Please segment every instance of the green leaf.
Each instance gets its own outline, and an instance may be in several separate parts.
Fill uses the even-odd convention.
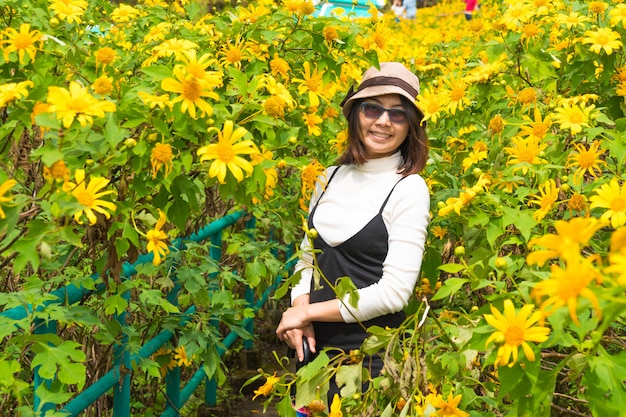
[[[457,273],[465,269],[466,269],[465,265],[453,263],[450,263],[439,266],[438,269],[448,273]]]
[[[111,149],[116,149],[119,144],[126,138],[128,131],[119,127],[114,116],[108,116],[104,131],[104,136],[108,143]]]
[[[104,300],[105,314],[119,314],[123,313],[127,309],[128,305],[128,301],[120,294],[111,294]]]
[[[0,362],[0,387],[6,388],[10,387],[14,384],[15,380],[14,375],[20,371],[21,367],[19,363],[15,360],[10,360],[2,359]]]
[[[268,271],[264,263],[257,257],[251,262],[246,263],[245,270],[245,276],[246,282],[250,287],[254,288],[258,286],[264,277],[265,278],[267,275]]]
[[[458,278],[454,277],[446,279],[441,287],[432,298],[434,300],[442,299],[447,297],[458,292],[462,287],[465,283],[469,282],[469,279],[463,278]]]
[[[594,415],[602,416],[619,415],[626,409],[626,391],[624,388],[624,381],[626,381],[626,351],[623,350],[616,355],[609,355],[604,349],[600,349],[598,356],[588,358],[589,366],[588,370],[584,373],[582,381],[583,385],[587,388],[583,395],[588,401]]]
[[[356,308],[359,300],[359,295],[356,287],[352,280],[348,277],[342,277],[337,279],[335,288],[335,292],[338,299],[343,300],[348,295],[348,303],[351,307]]]
[[[517,208],[513,208],[503,207],[504,214],[502,218],[502,222],[504,227],[510,225],[514,225],[520,232],[527,242],[530,239],[531,229],[537,225],[537,221],[526,211],[521,211]]]
[[[31,369],[36,369],[37,374],[44,379],[54,379],[55,374],[59,381],[65,384],[77,384],[80,389],[84,384],[86,376],[86,368],[82,363],[86,357],[85,353],[80,349],[81,345],[73,341],[63,341],[60,345],[54,346],[40,342],[33,345],[33,351],[36,353],[31,364]]]
[[[336,374],[336,380],[337,384],[341,389],[341,397],[348,398],[356,393],[361,391],[362,387],[362,364],[357,364],[340,366]]]

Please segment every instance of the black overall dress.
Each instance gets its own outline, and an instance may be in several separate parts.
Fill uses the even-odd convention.
[[[349,276],[357,288],[363,288],[375,283],[381,279],[383,271],[383,263],[388,253],[388,232],[383,220],[382,213],[394,188],[404,177],[391,188],[378,213],[361,230],[344,242],[334,247],[329,246],[319,234],[314,240],[314,248],[322,251],[316,254],[319,268],[334,286],[336,279]],[[316,349],[319,353],[324,347],[342,348],[347,354],[351,350],[359,348],[368,335],[358,323],[332,322],[313,322],[315,333]],[[367,328],[374,325],[381,326],[397,327],[406,319],[403,311],[370,319],[362,323]],[[311,286],[310,303],[321,302],[336,298],[336,294],[324,281],[319,282],[324,287],[315,291],[313,280]],[[363,365],[370,369],[372,377],[378,376],[383,365],[381,358],[377,356],[366,360]],[[308,222],[309,229],[314,227],[314,218],[317,207],[324,193],[322,192],[310,214]],[[338,167],[331,176],[327,184],[327,188],[338,169]]]

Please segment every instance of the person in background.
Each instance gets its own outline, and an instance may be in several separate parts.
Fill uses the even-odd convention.
[[[399,22],[404,16],[405,9],[402,0],[394,0],[391,9],[394,13],[396,22]]]
[[[414,19],[416,18],[417,10],[417,5],[416,0],[403,0],[403,4],[405,8],[405,17],[408,19]]]
[[[365,329],[371,326],[397,327],[405,320],[403,309],[409,302],[419,276],[429,221],[430,197],[427,185],[418,173],[425,167],[428,156],[428,141],[422,114],[414,101],[419,93],[419,78],[399,62],[382,62],[379,68],[371,67],[365,73],[356,92],[351,88],[341,105],[348,122],[348,142],[346,151],[339,157],[336,165],[327,169],[311,198],[308,220],[309,230],[315,229],[312,249],[306,236],[301,244],[302,256],[294,269],[301,272],[301,280],[291,289],[291,307],[284,312],[276,331],[277,337],[295,350],[298,360],[303,361],[303,336],[314,353],[326,347],[339,348],[346,352],[359,348],[369,334]],[[333,286],[338,278],[349,277],[358,289],[359,301],[355,307],[350,305],[347,298],[340,300],[325,281],[321,281],[322,288],[315,288],[313,277],[313,248],[319,269]],[[377,356],[364,358],[363,365],[369,369],[372,377],[378,376],[383,366],[382,358]],[[337,385],[331,384],[329,399],[338,391]]]
[[[476,0],[465,0],[466,7],[464,13],[465,17],[468,21],[472,19],[473,15],[478,9],[478,1]]]

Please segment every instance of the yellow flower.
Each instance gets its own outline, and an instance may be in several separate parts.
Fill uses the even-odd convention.
[[[158,106],[160,109],[164,109],[166,105],[171,111],[173,107],[173,103],[169,100],[169,95],[165,94],[161,95],[155,95],[145,92],[141,91],[137,93],[137,94],[144,103],[149,105],[150,109],[152,109]]]
[[[609,28],[599,28],[596,30],[589,30],[585,32],[585,36],[582,40],[582,44],[591,44],[590,50],[595,53],[600,54],[603,50],[607,55],[611,55],[614,50],[620,50],[623,44],[621,41],[621,35],[617,32],[614,31]]]
[[[189,366],[193,364],[192,358],[189,358],[187,355],[186,350],[184,346],[180,346],[174,349],[174,359],[177,363],[178,366]]]
[[[284,59],[279,57],[277,52],[276,54],[275,52],[274,57],[270,62],[271,75],[275,76],[280,75],[284,77],[288,77],[290,70],[289,64]]]
[[[220,49],[220,54],[222,58],[219,60],[225,65],[231,65],[238,69],[241,68],[242,62],[247,56],[249,52],[248,48],[246,46],[246,42],[244,38],[239,38],[233,43],[229,42]]]
[[[216,61],[211,54],[205,54],[198,58],[196,56],[196,51],[193,49],[183,52],[182,65],[177,65],[176,68],[182,70],[185,74],[193,76],[194,78],[207,84],[213,88],[221,86],[223,82],[223,73],[220,71],[206,71],[207,68]]]
[[[347,128],[337,134],[336,139],[329,140],[329,144],[331,144],[331,149],[335,155],[339,155],[343,153],[347,147],[348,135]]]
[[[153,149],[151,154],[152,178],[156,178],[156,176],[161,167],[164,167],[164,176],[169,175],[173,166],[173,161],[172,163],[173,155],[172,149],[169,144],[159,143]]]
[[[0,218],[5,220],[6,216],[2,208],[1,204],[9,203],[13,202],[13,196],[4,196],[11,188],[17,184],[17,180],[10,179],[5,181],[0,185]]]
[[[148,43],[156,41],[164,41],[166,34],[170,32],[172,27],[172,24],[168,22],[161,22],[152,27],[148,33],[144,36],[143,41],[144,43]]]
[[[306,166],[302,169],[301,176],[301,194],[300,205],[302,209],[306,211],[307,209],[305,204],[311,196],[311,194],[315,188],[316,184],[321,180],[321,176],[325,174],[325,169],[323,165],[317,160],[313,160]]]
[[[306,60],[303,65],[304,70],[303,73],[303,78],[293,78],[292,81],[297,84],[299,84],[298,89],[299,94],[302,95],[308,94],[310,106],[316,108],[320,105],[320,101],[319,97],[323,95],[324,86],[323,79],[324,72],[318,72],[317,68],[311,70],[310,63]]]
[[[141,12],[134,7],[125,4],[121,4],[111,12],[110,16],[113,21],[117,23],[131,22],[135,20],[140,16]]]
[[[431,405],[437,409],[435,416],[444,417],[468,417],[470,414],[457,408],[462,398],[462,395],[458,395],[454,397],[452,393],[450,393],[447,400],[444,400],[442,396],[438,395],[432,399]]]
[[[152,56],[142,63],[142,67],[148,66],[160,58],[174,56],[177,60],[181,61],[185,58],[185,54],[192,50],[200,48],[197,44],[188,40],[183,40],[175,38],[171,38],[158,45],[152,48]]]
[[[37,30],[30,31],[30,23],[22,23],[19,32],[13,28],[9,27],[5,29],[4,33],[8,39],[0,42],[0,45],[2,45],[4,58],[5,62],[9,60],[9,55],[13,52],[17,52],[20,64],[24,64],[24,57],[26,53],[30,58],[31,62],[34,62],[37,49],[36,43],[39,43],[40,49],[43,42],[42,41],[42,34]]]
[[[81,217],[84,213],[87,217],[91,226],[97,222],[97,218],[94,211],[103,214],[108,220],[111,216],[109,211],[113,212],[117,209],[114,203],[100,199],[101,197],[114,193],[114,191],[99,191],[109,184],[109,179],[99,177],[91,178],[88,185],[86,185],[84,170],[80,169],[75,171],[76,184],[72,183],[68,183],[67,187],[82,207],[74,213],[74,218],[77,223],[82,224]]]
[[[523,125],[520,132],[517,134],[520,136],[533,136],[538,138],[543,139],[548,132],[552,124],[551,118],[548,116],[542,120],[541,111],[537,108],[535,108],[534,113],[534,121],[527,116],[523,116],[523,120],[524,119],[529,121],[529,125]]]
[[[447,110],[453,115],[455,114],[457,110],[461,111],[467,106],[471,104],[471,100],[467,93],[468,84],[462,79],[451,76],[448,78],[444,78],[444,82],[450,90],[448,96],[450,100],[447,106]]]
[[[309,135],[317,136],[321,136],[321,127],[318,125],[323,122],[322,118],[314,112],[312,113],[307,113],[303,114],[303,119],[308,130],[307,130]]]
[[[70,175],[70,171],[63,160],[58,160],[49,167],[44,166],[43,171],[43,176],[48,182],[59,181],[61,180],[65,182],[69,181]]]
[[[555,121],[560,124],[561,129],[570,129],[572,135],[582,132],[583,127],[589,127],[589,121],[593,116],[593,110],[596,105],[585,106],[584,104],[580,105],[572,104],[565,104],[556,110],[557,116],[556,114]]]
[[[491,304],[490,307],[492,314],[484,314],[485,319],[489,324],[497,329],[488,339],[486,343],[487,346],[494,341],[501,343],[498,349],[497,356],[493,366],[506,365],[511,367],[518,361],[518,347],[521,346],[528,361],[535,361],[535,355],[528,342],[532,342],[541,343],[547,340],[550,330],[549,328],[540,326],[532,326],[541,319],[542,313],[538,311],[531,313],[534,308],[533,304],[525,304],[517,314],[511,299],[506,299],[504,302],[504,308],[502,313]]]
[[[202,147],[196,152],[200,157],[200,163],[209,160],[213,160],[209,169],[209,178],[217,177],[218,181],[223,184],[225,180],[227,169],[234,175],[239,183],[243,180],[243,169],[249,176],[253,171],[253,167],[251,163],[237,155],[248,154],[258,152],[256,145],[250,140],[245,140],[237,143],[248,131],[242,127],[238,127],[234,130],[234,122],[228,119],[224,124],[222,132],[213,127],[209,128],[209,132],[213,130],[217,131],[218,137],[218,143],[210,144]]]
[[[547,215],[552,208],[558,197],[559,190],[556,186],[554,179],[550,179],[538,187],[539,189],[539,194],[532,196],[534,199],[529,200],[529,204],[535,204],[540,206],[540,209],[536,211],[533,215],[534,219],[539,222]]]
[[[101,95],[109,95],[113,88],[113,82],[112,84],[113,79],[104,74],[96,79],[92,87],[95,93]]]
[[[27,97],[29,93],[26,88],[31,88],[35,85],[30,81],[25,81],[17,83],[0,84],[0,108],[5,107],[8,103],[17,99],[21,99]]]
[[[325,26],[323,29],[322,33],[324,38],[326,42],[331,43],[337,39],[338,39],[339,35],[338,36],[337,28],[334,26]]]
[[[441,240],[446,236],[448,232],[447,229],[437,225],[432,228],[432,232],[434,236]]]
[[[617,284],[621,286],[626,285],[626,252],[621,252],[619,253],[613,253],[609,255],[609,259],[610,265],[604,268],[604,272],[615,276]]]
[[[602,14],[607,10],[608,6],[608,4],[604,2],[600,1],[592,1],[589,3],[588,10],[591,12],[595,14]]]
[[[489,121],[488,128],[492,133],[494,135],[502,133],[504,129],[504,127],[507,124],[505,119],[503,119],[499,114],[497,115],[496,115]]]
[[[622,227],[614,231],[611,236],[610,243],[610,252],[618,252],[622,251],[626,252],[624,249],[626,249],[626,227]]]
[[[109,47],[104,47],[99,49],[95,52],[96,68],[101,64],[105,66],[110,64],[114,62],[116,58],[116,51]]]
[[[277,119],[282,119],[284,116],[284,112],[286,103],[280,96],[274,95],[264,101],[263,105],[263,109],[266,114]]]
[[[166,244],[167,236],[162,230],[163,227],[166,221],[166,214],[159,209],[158,208],[159,218],[154,228],[154,229],[148,231],[146,235],[148,242],[146,249],[153,254],[153,264],[158,266],[161,262],[170,251],[168,245]]]
[[[622,226],[626,223],[626,186],[621,187],[616,177],[611,179],[609,184],[604,184],[598,189],[593,190],[598,194],[590,197],[591,204],[590,209],[599,207],[609,209],[600,218],[605,221],[611,220],[611,225],[615,228]]]
[[[470,153],[468,157],[464,158],[462,162],[463,172],[465,172],[473,165],[477,163],[482,160],[486,159],[488,155],[488,151],[482,147],[474,145],[473,149]],[[479,142],[477,143],[483,143]]]
[[[568,200],[567,204],[569,209],[571,213],[575,211],[587,213],[588,212],[587,205],[587,198],[583,195],[575,191]]]
[[[578,13],[574,11],[569,13],[569,15],[561,14],[557,14],[557,23],[564,25],[569,29],[577,28],[579,27],[583,27],[585,22],[591,20],[587,17]]]
[[[423,122],[430,120],[434,123],[436,123],[441,112],[447,108],[450,99],[448,93],[437,93],[432,90],[427,90],[417,96],[416,104],[424,116]]]
[[[82,126],[93,123],[92,116],[99,117],[104,117],[106,112],[113,112],[117,109],[115,104],[106,100],[99,100],[89,94],[88,90],[77,82],[72,80],[68,90],[62,87],[52,86],[48,88],[48,93],[47,102],[50,104],[49,113],[56,113],[57,118],[62,121],[65,128],[69,128],[76,117]]]
[[[268,376],[266,382],[258,389],[254,391],[255,395],[252,399],[256,399],[259,395],[262,395],[266,397],[271,394],[274,388],[275,384],[279,381],[280,381],[280,377],[276,377],[276,372],[274,372],[273,376]]]
[[[609,11],[610,22],[610,26],[615,27],[621,23],[622,27],[626,27],[626,4],[617,4],[614,8]]]
[[[88,2],[85,0],[50,0],[50,8],[59,19],[67,21],[69,23],[79,23],[83,20],[81,18],[88,6]]]
[[[595,295],[588,286],[595,280],[598,284],[602,282],[602,276],[598,270],[593,266],[589,260],[580,256],[567,262],[565,269],[558,265],[552,263],[550,278],[540,282],[532,289],[531,295],[535,300],[539,301],[545,296],[549,297],[541,304],[541,309],[545,315],[550,315],[558,308],[562,306],[567,306],[569,310],[570,316],[575,323],[580,324],[577,315],[578,298],[585,297],[590,301],[599,317],[601,316],[601,311],[597,299]]]
[[[600,141],[594,140],[587,150],[583,144],[574,144],[575,150],[568,157],[568,162],[566,167],[578,167],[573,175],[574,183],[579,184],[584,177],[585,173],[592,175],[595,178],[602,174],[601,165],[607,165],[604,160],[600,159],[605,151],[600,151]]]
[[[219,96],[212,90],[214,86],[197,79],[192,75],[186,75],[183,71],[175,70],[173,75],[177,78],[167,78],[162,81],[161,86],[163,90],[180,94],[172,101],[173,104],[181,102],[181,111],[188,114],[194,119],[196,119],[196,105],[201,111],[201,117],[209,116],[213,114],[213,107],[202,98],[208,97],[219,101]]]
[[[343,417],[343,414],[341,410],[341,399],[339,395],[335,393],[330,407],[330,412],[327,417]]]
[[[507,165],[511,165],[524,164],[513,169],[514,172],[521,169],[524,175],[528,172],[529,168],[528,165],[544,164],[547,161],[538,156],[547,148],[547,144],[541,144],[540,139],[534,136],[529,136],[528,138],[512,137],[513,147],[505,147],[504,149],[508,154],[508,158]]]
[[[586,246],[597,230],[603,228],[603,223],[595,218],[588,218],[576,217],[569,220],[559,220],[554,223],[554,227],[556,234],[547,234],[541,237],[531,239],[527,246],[532,249],[536,246],[540,246],[545,249],[536,250],[528,254],[526,261],[529,265],[537,264],[542,266],[548,259],[560,257],[566,260],[575,259],[580,256],[580,251]]]

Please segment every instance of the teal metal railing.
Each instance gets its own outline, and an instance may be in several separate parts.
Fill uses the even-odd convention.
[[[114,347],[113,367],[103,376],[85,389],[62,407],[60,411],[72,416],[78,416],[112,388],[113,394],[113,417],[130,417],[131,402],[130,393],[132,365],[143,358],[148,358],[175,336],[171,330],[163,330],[139,349],[138,353],[131,355],[127,350],[123,340]],[[167,404],[162,417],[179,416],[181,408],[207,377],[202,367],[181,387],[180,367],[168,370],[166,377],[166,388]],[[245,211],[238,211],[214,221],[186,239],[178,239],[172,242],[172,247],[181,250],[185,250],[185,242],[202,242],[211,239],[210,257],[218,262],[221,258],[222,232],[227,228],[233,225],[245,215]],[[73,304],[81,301],[93,293],[104,289],[101,283],[95,291],[70,285],[52,292],[54,298],[45,303],[40,310],[52,304],[68,303]],[[264,292],[258,300],[254,300],[254,291],[248,287],[244,296],[253,310],[257,311],[264,305],[281,280],[280,273],[275,281]],[[133,263],[125,263],[122,268],[122,277],[129,280],[136,272],[136,266],[153,261],[152,253],[142,255]],[[23,319],[34,312],[31,306],[22,306],[3,311],[0,315],[16,321]],[[214,379],[208,379],[205,385],[204,401],[207,406],[217,405],[217,385]],[[56,333],[56,323],[52,321],[35,323],[35,333]],[[56,409],[55,404],[42,403],[36,394],[33,403],[35,410],[41,410],[43,415],[47,411]],[[238,338],[238,334],[231,332],[223,340],[223,348],[219,349],[220,357]],[[179,325],[184,326],[195,311],[195,307],[191,306],[181,316]],[[42,384],[50,384],[54,382],[40,378],[35,368],[34,373],[34,392]],[[246,318],[243,323],[244,328],[252,335],[254,330],[254,318]],[[175,304],[179,286],[175,285],[168,300]],[[255,218],[246,221],[246,229],[255,228]],[[125,312],[116,317],[121,326],[125,325]],[[244,348],[249,349],[253,348],[253,341],[247,339],[244,343]],[[99,276],[93,274],[92,279],[97,282]]]

